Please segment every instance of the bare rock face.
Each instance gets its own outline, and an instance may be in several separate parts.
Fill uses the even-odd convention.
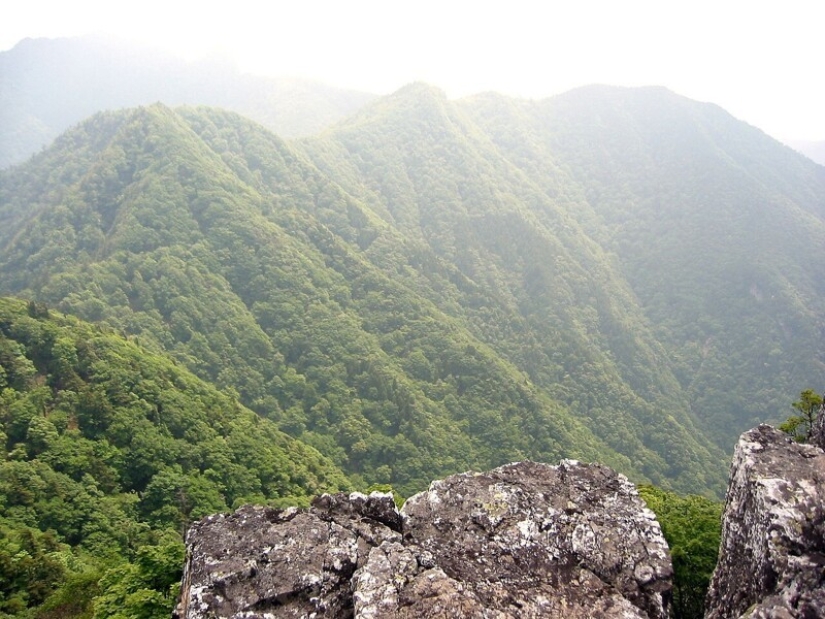
[[[724,514],[720,558],[708,592],[706,619],[722,619],[738,617],[761,618],[825,618],[825,485],[825,452],[816,446],[796,443],[783,433],[767,425],[763,425],[742,435],[734,452]]]
[[[555,467],[528,462],[503,467],[482,475],[464,474],[431,484],[429,491],[411,497],[404,506],[404,539],[432,556],[435,564],[452,580],[461,584],[464,597],[513,616],[585,616],[600,605],[622,610],[617,616],[665,617],[666,598],[661,595],[670,589],[671,566],[667,548],[653,514],[644,508],[631,483],[606,467],[566,461]]]
[[[825,450],[825,404],[820,409],[812,426],[811,431],[810,443],[824,450]]]
[[[457,618],[608,617],[664,619],[667,615],[672,570],[665,540],[652,512],[646,509],[629,480],[605,467],[565,461],[556,467],[528,462],[508,465],[487,473],[457,475],[431,484],[429,490],[409,498],[400,514],[389,495],[324,495],[308,510],[244,507],[231,516],[213,516],[195,524],[187,537],[188,556],[178,613],[179,619],[312,617],[319,618]]]
[[[366,563],[371,547],[402,539],[399,532],[401,519],[390,494],[374,493],[368,497],[356,492],[350,495],[321,496],[311,511],[292,508],[281,510],[257,506],[244,506],[231,515],[210,516],[192,526],[187,535],[187,562],[184,569],[181,599],[174,615],[183,619],[306,617],[352,617],[352,597],[350,582],[357,567]]]

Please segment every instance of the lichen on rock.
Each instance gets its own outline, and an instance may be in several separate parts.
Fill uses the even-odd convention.
[[[603,466],[564,461],[558,467],[522,461],[481,474],[468,473],[433,482],[428,490],[410,498],[399,513],[389,495],[337,494],[318,497],[310,510],[278,510],[248,506],[229,516],[213,516],[193,525],[187,538],[188,558],[177,616],[182,619],[308,617],[402,618],[471,617],[507,618],[548,617],[585,617],[666,618],[672,570],[667,547],[658,524],[627,479]]]
[[[814,445],[796,443],[783,433],[767,425],[762,425],[742,435],[734,451],[724,513],[720,558],[708,591],[706,619],[751,618],[825,618],[825,462],[825,451]]]

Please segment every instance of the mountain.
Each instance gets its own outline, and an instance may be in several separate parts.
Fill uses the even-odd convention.
[[[133,111],[100,115],[58,140],[53,148],[4,177],[4,217],[2,287],[87,318],[113,324],[159,350],[167,350],[203,377],[238,390],[243,401],[333,457],[349,471],[372,482],[393,483],[406,493],[427,483],[429,471],[460,470],[515,459],[521,454],[555,457],[567,454],[593,459],[600,455],[634,469],[629,460],[606,448],[572,414],[527,383],[525,377],[415,290],[366,261],[358,243],[392,250],[404,242],[390,230],[378,241],[381,223],[269,133],[236,116],[210,110],[173,111],[159,105]],[[39,176],[62,170],[52,183],[30,183],[26,170]],[[337,224],[338,235],[320,219]]]
[[[564,457],[604,461],[632,477],[684,492],[719,494],[724,483],[726,453],[741,430],[765,419],[783,419],[795,394],[822,379],[823,359],[818,346],[823,324],[825,170],[713,105],[694,102],[663,89],[586,88],[538,102],[487,94],[453,102],[427,84],[414,84],[373,102],[316,136],[285,142],[251,121],[218,109],[149,107],[98,114],[65,134],[28,162],[0,175],[0,289],[121,330],[224,389],[234,389],[244,404],[333,459],[359,485],[391,483],[404,494],[419,490],[433,477],[527,458],[549,461]]]
[[[825,141],[784,140],[786,144],[809,158],[819,164],[825,166]]]
[[[365,108],[318,139],[307,139],[301,143],[316,164],[408,237],[417,239],[473,282],[471,294],[464,293],[454,314],[462,317],[473,333],[529,375],[530,380],[578,412],[600,438],[622,453],[633,453],[636,465],[678,476],[696,460],[716,458],[684,402],[680,401],[678,384],[633,295],[613,261],[571,216],[578,187],[569,178],[559,177],[559,198],[548,196],[501,153],[458,106],[449,102],[439,90],[418,83]],[[657,454],[644,453],[653,444]]]
[[[581,205],[568,211],[616,260],[619,272],[625,277],[658,341],[665,347],[670,366],[692,411],[718,444],[728,450],[739,432],[766,419],[783,419],[794,394],[807,386],[820,384],[825,366],[820,344],[825,324],[825,170],[714,105],[694,102],[661,88],[623,89],[593,86],[540,102],[519,102],[488,95],[461,102],[461,106],[494,142],[502,154],[552,196],[558,195],[558,183],[546,170],[561,169],[581,187]]]
[[[366,93],[334,88],[320,83],[294,78],[269,78],[240,73],[231,61],[216,56],[190,63],[154,49],[101,36],[58,39],[26,39],[8,51],[0,53],[0,168],[23,161],[71,126],[101,110],[116,109],[161,101],[169,105],[190,104],[212,105],[234,110],[256,120],[284,137],[312,134],[353,112],[374,96]]]
[[[819,345],[823,323],[823,214],[825,210],[825,170],[713,105],[696,103],[663,89],[585,88],[543,101],[521,101],[490,93],[452,103],[426,85],[416,85],[376,102],[322,135],[302,141],[313,161],[407,234],[424,238],[435,252],[458,265],[464,274],[498,294],[508,290],[529,303],[513,302],[535,325],[529,336],[545,356],[517,362],[534,380],[570,403],[584,402],[595,431],[609,441],[619,441],[615,427],[633,427],[625,416],[633,407],[591,376],[581,380],[584,366],[571,350],[605,351],[599,369],[613,366],[641,399],[670,414],[687,409],[678,423],[702,429],[705,438],[727,451],[742,430],[765,419],[782,419],[799,387],[822,381],[823,358]],[[558,249],[542,254],[534,248],[534,237],[540,233],[573,254],[596,281],[583,282],[578,293],[564,294],[573,270]],[[510,355],[525,355],[530,346],[507,333],[496,347],[516,346]],[[501,216],[506,204],[528,222],[520,227]],[[559,346],[561,340],[582,336],[581,321],[591,313],[581,345]],[[563,374],[552,375],[552,354],[568,363]],[[478,319],[476,333],[490,341],[496,333]]]
[[[118,610],[129,616],[169,616],[183,561],[182,532],[191,521],[250,502],[308,506],[309,498],[318,493],[352,487],[344,475],[323,455],[278,431],[274,424],[240,405],[231,393],[219,392],[164,355],[153,353],[105,326],[94,326],[32,302],[0,297],[0,498],[0,616],[23,616],[27,608],[41,607],[36,617],[92,617],[89,608],[95,597],[96,617],[111,616]]]

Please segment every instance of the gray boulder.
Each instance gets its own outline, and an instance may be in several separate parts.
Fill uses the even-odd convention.
[[[724,515],[720,558],[708,591],[706,619],[748,618],[825,618],[825,543],[825,452],[816,446],[796,443],[783,433],[766,424],[741,435],[734,453]]]
[[[558,467],[527,462],[508,465],[483,474],[464,474],[433,482],[427,491],[411,497],[399,514],[388,495],[323,495],[308,510],[244,507],[231,516],[213,516],[194,525],[187,536],[188,555],[178,613],[180,619],[306,617],[407,618],[482,617],[486,618],[581,617],[666,618],[673,572],[666,544],[653,514],[644,506],[631,482],[606,467],[563,461]]]
[[[400,541],[400,517],[390,494],[373,493],[369,498],[359,493],[318,497],[312,510],[292,508],[282,510],[258,506],[244,506],[233,514],[210,516],[193,525],[187,535],[187,555],[182,584],[181,598],[175,613],[176,617],[189,619],[303,617],[352,617],[351,579],[357,568],[366,563],[370,549],[385,542]]]

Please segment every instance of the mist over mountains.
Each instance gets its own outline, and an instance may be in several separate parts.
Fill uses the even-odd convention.
[[[546,461],[567,456],[604,461],[637,478],[688,492],[718,493],[724,480],[724,456],[740,432],[760,421],[782,418],[795,393],[821,380],[822,366],[825,170],[712,104],[697,103],[660,88],[585,87],[546,100],[526,101],[489,93],[450,102],[439,89],[418,82],[380,99],[293,81],[263,80],[205,63],[200,68],[94,38],[24,42],[2,56],[4,131],[14,126],[20,141],[4,140],[6,162],[21,157],[41,126],[40,141],[98,108],[127,108],[96,114],[59,137],[47,150],[0,175],[0,289],[87,319],[111,325],[224,389],[234,389],[244,404],[330,457],[348,474],[367,483],[392,483],[408,493],[437,475],[529,457]],[[169,107],[184,101],[237,109],[287,136],[306,135],[289,143],[241,116],[213,108]]]
[[[825,142],[821,141],[789,140],[788,139],[787,144],[799,152],[805,155],[814,161],[822,165],[825,165]]]
[[[301,78],[268,78],[241,73],[231,60],[216,55],[189,63],[169,53],[102,35],[91,36],[56,39],[25,39],[9,51],[0,53],[0,169],[22,161],[45,146],[66,129],[98,111],[145,105],[160,101],[170,105],[190,104],[211,105],[236,111],[257,121],[284,137],[312,134],[353,112],[375,95],[336,88]]]
[[[412,491],[436,476],[469,468],[488,468],[512,459],[573,457],[605,461],[633,477],[684,491],[716,494],[725,480],[724,455],[742,430],[761,420],[782,418],[793,396],[822,376],[823,261],[825,169],[710,104],[699,104],[662,89],[584,88],[543,101],[523,101],[489,93],[453,102],[427,84],[414,84],[377,100],[339,92],[341,105],[329,114],[329,91],[305,95],[320,106],[300,109],[310,122],[292,135],[342,119],[325,131],[288,143],[239,115],[214,109],[158,105],[97,114],[58,138],[50,148],[0,176],[0,287],[5,293],[35,299],[62,311],[108,325],[173,358],[218,387],[235,390],[243,403],[331,458],[354,479]],[[180,67],[144,75],[147,84],[174,83]],[[249,109],[272,109],[246,91],[233,95]],[[37,66],[37,41],[14,49]],[[126,104],[125,91],[112,85],[112,101]],[[110,75],[126,73],[112,54]]]

